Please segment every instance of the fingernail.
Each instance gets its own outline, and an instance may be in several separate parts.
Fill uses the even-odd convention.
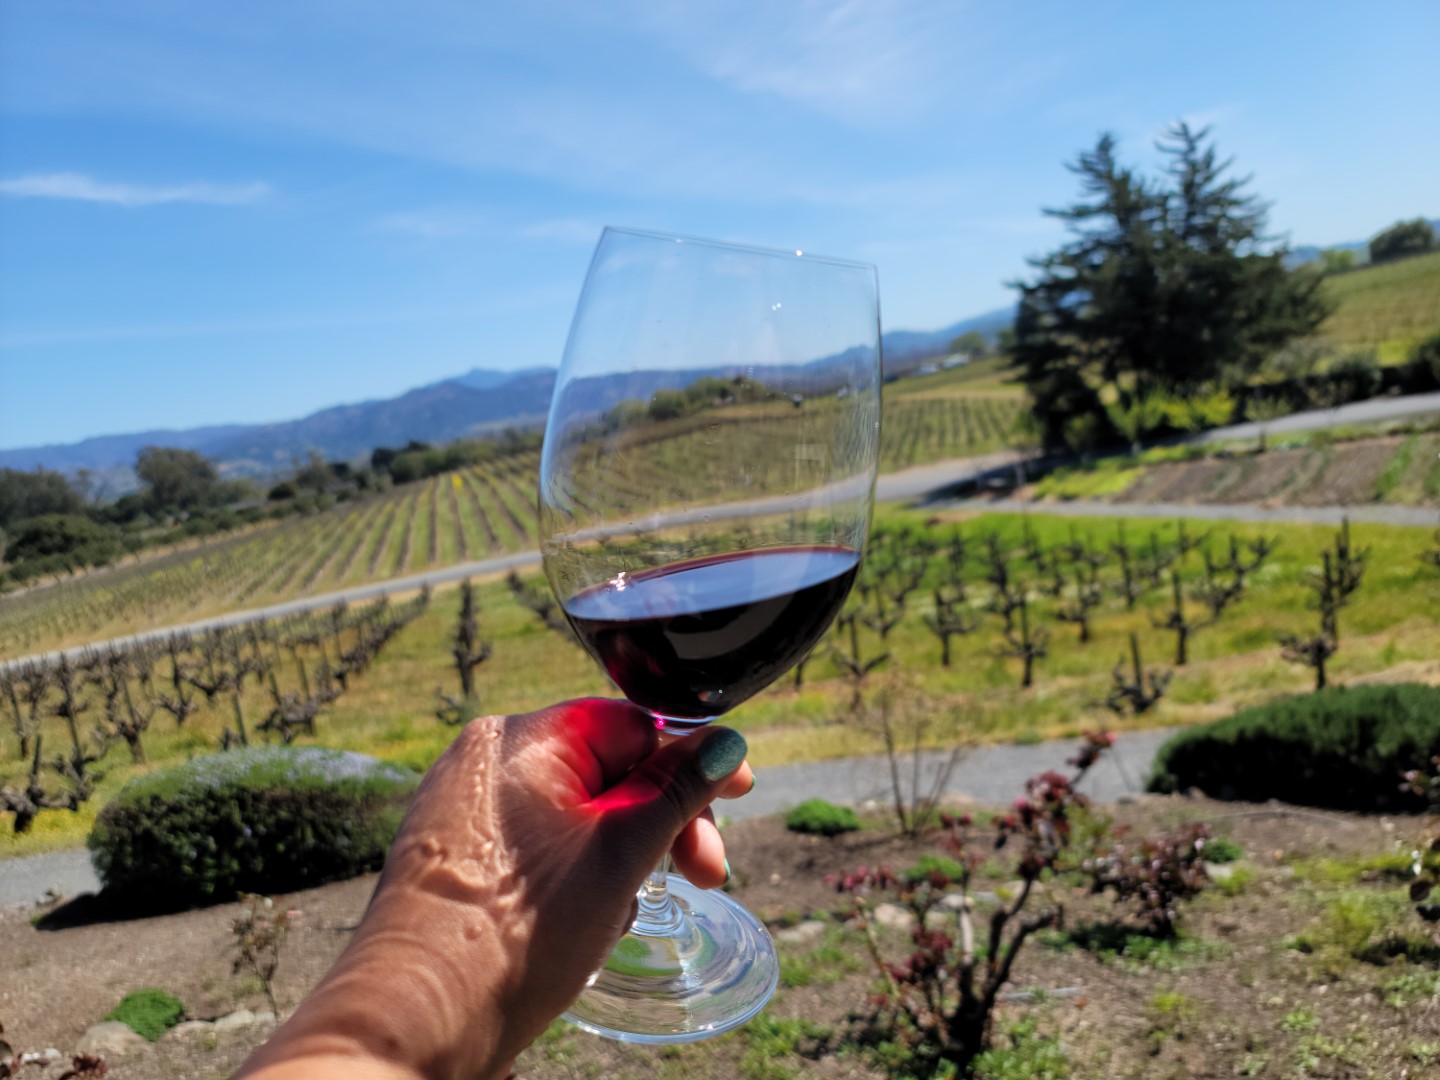
[[[746,741],[742,735],[730,728],[719,728],[707,737],[698,750],[699,767],[702,774],[711,783],[717,782],[735,771],[744,760],[748,749]]]
[[[752,777],[750,786],[746,793],[747,795],[753,792],[757,786],[758,780],[757,774],[752,771]]]
[[[722,884],[722,887],[729,885],[732,879],[732,870],[728,858],[724,861],[725,873],[725,878]]]

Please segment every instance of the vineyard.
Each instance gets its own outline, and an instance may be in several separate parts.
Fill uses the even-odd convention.
[[[529,451],[388,490],[364,501],[346,503],[314,515],[243,532],[0,598],[0,660],[175,624],[536,547],[536,484],[540,454]],[[739,462],[751,473],[756,495],[786,490],[795,483],[794,465],[781,454],[763,405],[701,414],[638,431],[619,482],[636,506],[653,506],[657,491],[676,505],[734,491],[730,474]],[[1017,396],[898,395],[885,406],[881,451],[882,469],[889,470],[1003,448],[1021,407]],[[714,453],[716,438],[732,444],[731,454]]]
[[[1069,733],[1106,715],[1115,727],[1186,724],[1313,685],[1320,675],[1345,685],[1380,677],[1421,681],[1440,676],[1434,658],[1440,645],[1440,538],[1400,527],[1234,526],[1225,528],[1012,515],[941,520],[885,508],[861,582],[837,625],[806,662],[739,710],[731,722],[745,731],[757,766],[876,751],[878,735],[863,722],[847,723],[855,703],[891,696],[903,714],[926,717],[926,742],[940,746],[955,738],[1032,739]],[[460,714],[525,711],[547,701],[610,692],[601,671],[574,642],[541,576],[477,584],[468,614],[460,601],[467,590],[445,590],[425,609],[420,602],[320,610],[312,615],[163,640],[121,655],[93,650],[61,667],[22,665],[0,677],[0,786],[25,793],[39,764],[38,806],[67,805],[76,779],[93,778],[93,796],[75,813],[41,813],[27,836],[0,836],[0,854],[41,850],[82,837],[95,811],[138,766],[129,731],[155,765],[240,742],[305,737],[423,769],[451,741]],[[365,674],[356,648],[398,621],[375,665]],[[468,659],[457,684],[457,651]]]
[[[0,811],[11,814],[14,834],[26,834],[44,810],[81,811],[115,770],[109,759],[113,748],[123,743],[133,766],[146,766],[152,758],[175,758],[216,746],[226,750],[262,740],[286,743],[316,733],[316,719],[352,687],[352,680],[365,672],[394,637],[427,609],[431,597],[427,591],[396,606],[384,599],[354,610],[341,603],[327,610],[195,635],[176,633],[161,641],[84,651],[79,657],[27,662],[0,673],[0,704],[9,736],[0,747]]]
[[[499,461],[483,472],[473,467],[393,489],[365,502],[347,503],[330,510],[16,594],[0,600],[0,659],[249,608],[531,547],[535,544],[534,478],[538,470],[538,453],[530,452]]]

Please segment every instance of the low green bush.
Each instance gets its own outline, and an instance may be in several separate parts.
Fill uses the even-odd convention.
[[[356,753],[318,748],[269,747],[240,750],[199,758],[131,780],[101,812],[87,843],[108,896],[125,904],[170,909],[229,900],[240,892],[284,892],[350,877],[380,867],[418,778],[415,772]]]
[[[1414,684],[1327,689],[1316,693],[1287,698],[1242,711],[1226,719],[1179,733],[1160,749],[1149,785],[1151,791],[1174,792],[1195,787],[1217,798],[1259,801],[1274,799],[1296,804],[1347,810],[1425,810],[1425,801],[1400,787],[1403,772],[1426,766],[1440,751],[1440,688]]]
[[[104,1018],[108,1021],[117,1021],[125,1024],[148,1041],[154,1042],[167,1030],[179,1023],[185,1013],[182,1001],[170,994],[160,989],[142,989],[126,995],[112,1012]]]
[[[1203,857],[1205,861],[1214,864],[1225,864],[1237,861],[1244,857],[1245,852],[1240,844],[1227,838],[1216,837],[1205,840],[1203,848]]]
[[[854,811],[847,807],[838,806],[823,799],[809,799],[792,808],[786,818],[786,828],[799,833],[832,836],[860,829],[860,823]]]

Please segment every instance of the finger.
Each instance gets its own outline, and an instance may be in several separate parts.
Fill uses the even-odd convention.
[[[719,797],[723,799],[736,799],[748,794],[754,789],[756,781],[755,773],[747,760],[733,775],[721,791]]]
[[[708,808],[682,828],[670,850],[677,869],[691,882],[701,888],[715,888],[725,884],[728,874],[724,841],[716,825],[712,811]]]
[[[687,823],[701,814],[743,764],[747,747],[743,736],[729,728],[717,727],[664,747],[644,760],[618,784],[590,802],[591,808],[606,817],[605,828],[616,833],[622,847],[630,846],[653,862],[671,846]]]
[[[530,715],[529,721],[541,726],[544,734],[554,740],[554,750],[581,780],[588,797],[592,799],[620,780],[639,762],[653,754],[658,741],[653,715],[627,701],[598,698],[590,698],[565,702]]]

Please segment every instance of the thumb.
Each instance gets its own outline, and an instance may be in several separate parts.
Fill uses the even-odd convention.
[[[611,851],[631,850],[646,868],[658,861],[688,822],[701,813],[723,790],[728,779],[743,765],[748,748],[745,738],[733,729],[718,726],[667,745],[638,764],[622,781],[593,800],[591,806],[602,814],[603,828],[616,841]]]

